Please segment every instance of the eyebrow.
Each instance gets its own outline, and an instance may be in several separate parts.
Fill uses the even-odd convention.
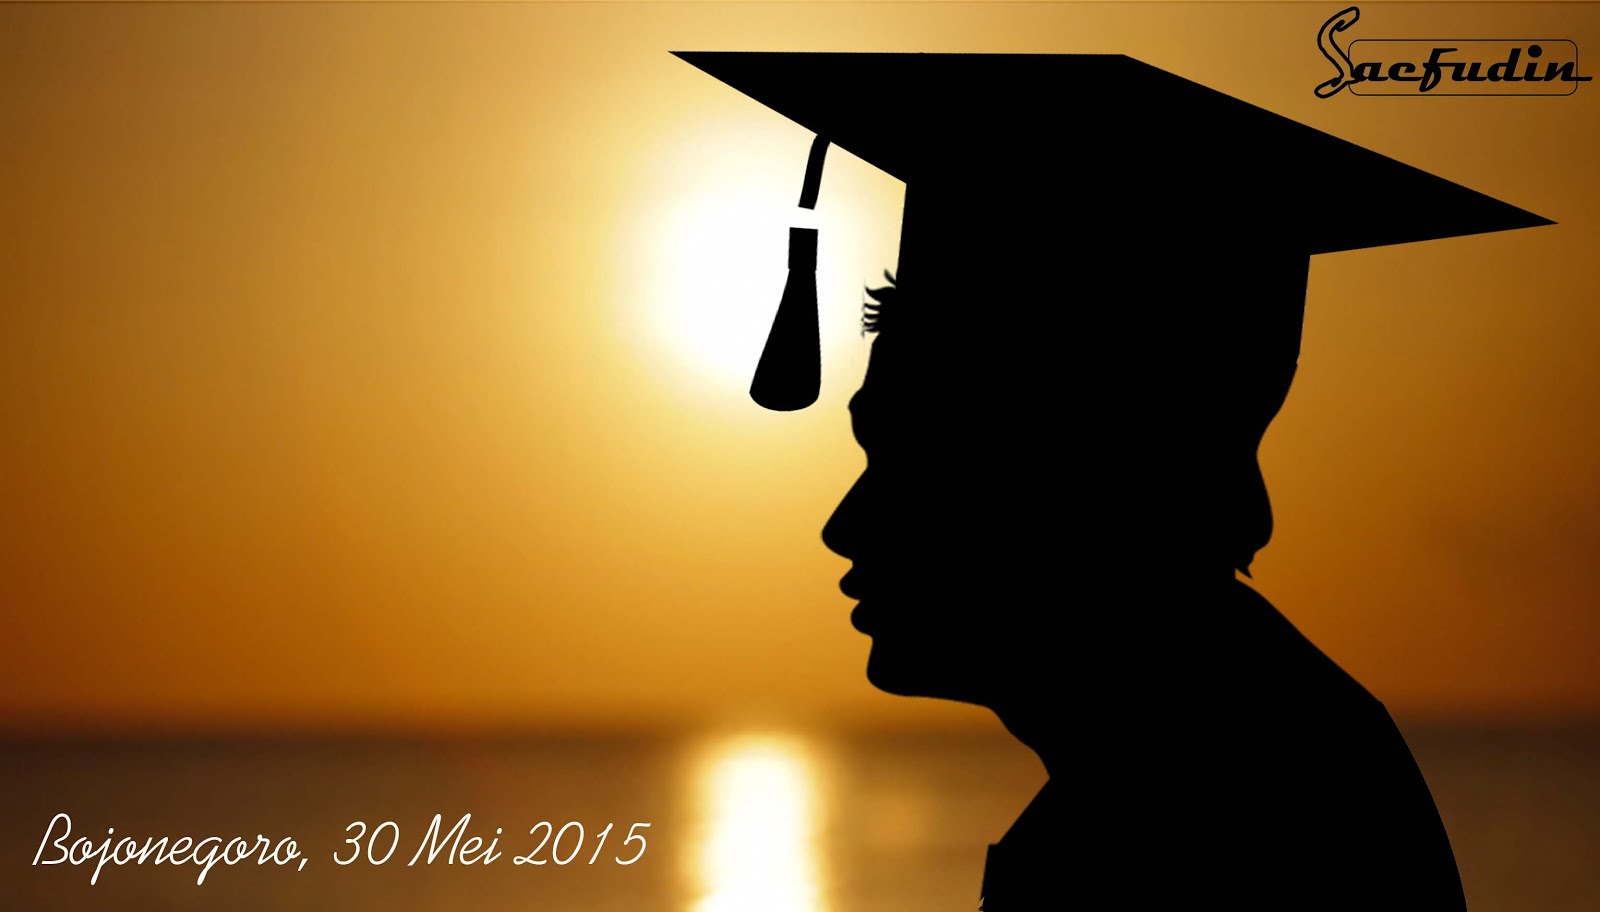
[[[870,420],[881,413],[882,407],[880,400],[882,396],[874,396],[864,388],[857,391],[849,401],[848,410],[853,420]]]
[[[857,445],[866,451],[871,433],[870,427],[874,420],[873,416],[877,414],[877,408],[874,404],[874,399],[863,389],[854,394],[849,402],[848,408],[850,416],[851,434]]]

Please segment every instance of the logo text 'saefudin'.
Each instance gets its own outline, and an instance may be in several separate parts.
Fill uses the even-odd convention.
[[[1348,87],[1352,94],[1396,96],[1447,95],[1571,95],[1579,83],[1592,80],[1590,76],[1578,75],[1578,48],[1574,41],[1559,39],[1356,39],[1342,49],[1335,37],[1359,20],[1359,9],[1351,6],[1327,20],[1318,32],[1318,47],[1338,74],[1314,88],[1318,98],[1329,98]]]

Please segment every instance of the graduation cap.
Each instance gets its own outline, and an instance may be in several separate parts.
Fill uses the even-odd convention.
[[[917,399],[951,404],[960,396],[956,376],[985,372],[1045,403],[1063,384],[1100,393],[1074,397],[1074,423],[1107,435],[1132,435],[1149,453],[1183,451],[1181,466],[1154,454],[1143,458],[1145,474],[1168,479],[1160,497],[1192,490],[1190,512],[1214,518],[1222,502],[1251,493],[1258,508],[1238,510],[1236,539],[1263,543],[1271,525],[1254,449],[1285,396],[1298,356],[1310,255],[1551,224],[1544,218],[1123,55],[677,52],[676,56],[816,133],[801,205],[813,204],[827,144],[843,148],[907,184],[893,300],[880,314],[878,345],[898,336],[916,361]],[[790,280],[752,385],[752,398],[770,409],[804,408],[818,396],[818,352],[814,284],[815,231],[791,234]]]

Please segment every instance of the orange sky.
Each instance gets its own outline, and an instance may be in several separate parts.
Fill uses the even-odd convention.
[[[745,399],[743,370],[783,283],[783,237],[810,135],[668,55],[670,49],[1124,52],[1546,216],[1558,227],[1315,257],[1300,374],[1262,450],[1278,531],[1254,564],[1257,588],[1400,715],[1528,718],[1600,713],[1600,257],[1600,87],[1567,98],[1314,99],[1311,88],[1330,74],[1314,35],[1339,5],[606,4],[120,4],[0,5],[0,285],[1,592],[9,635],[0,640],[0,726],[12,729],[654,725],[753,717],[844,723],[964,725],[984,717],[968,708],[877,695],[861,675],[868,642],[850,629],[836,581],[847,565],[820,545],[819,526],[861,466],[842,408],[866,361],[853,325],[860,286],[894,263],[901,185],[844,153],[832,154],[819,205],[828,365],[821,404],[799,415],[766,414]],[[1359,37],[1550,35],[1600,49],[1600,5],[1363,5]],[[1220,137],[1172,137],[1174,154]],[[685,324],[702,301],[719,317]]]

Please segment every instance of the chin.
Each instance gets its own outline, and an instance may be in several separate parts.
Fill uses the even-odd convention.
[[[935,698],[986,705],[980,687],[966,672],[970,665],[964,663],[959,655],[931,652],[925,648],[905,649],[886,644],[879,638],[875,638],[867,663],[866,675],[870,683],[879,690],[899,696]]]

